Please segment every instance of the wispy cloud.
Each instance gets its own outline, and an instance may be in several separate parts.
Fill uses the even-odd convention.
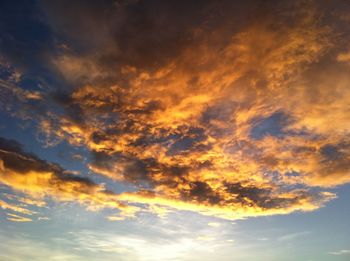
[[[330,255],[350,255],[350,250],[348,250],[344,249],[344,250],[335,251],[333,252],[329,252]]]
[[[20,216],[15,214],[9,213],[7,213],[7,217],[8,215],[7,219],[14,222],[28,222],[32,221],[32,219],[27,217]]]
[[[302,237],[303,237],[310,234],[312,232],[308,231],[301,231],[303,232],[298,232],[284,235],[278,238],[279,241],[283,241],[292,240]]]

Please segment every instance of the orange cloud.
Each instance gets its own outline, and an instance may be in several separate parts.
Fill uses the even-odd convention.
[[[23,201],[27,204],[44,205],[40,200],[48,196],[55,200],[71,202],[77,202],[87,206],[88,209],[95,210],[102,208],[110,208],[120,210],[122,215],[132,216],[137,211],[136,207],[123,205],[117,198],[117,195],[112,192],[105,189],[103,185],[97,184],[87,178],[82,177],[66,172],[57,165],[51,164],[38,158],[34,155],[23,152],[17,143],[12,140],[7,140],[0,138],[0,182],[8,186],[14,190],[21,192],[36,200],[27,199]],[[1,208],[11,210],[20,213],[30,215],[36,212],[0,201]]]
[[[290,3],[288,14],[281,5],[263,5],[269,12],[264,13],[246,6],[253,18],[231,22],[232,16],[224,7],[232,8],[231,4],[222,4],[222,17],[213,18],[209,15],[202,23],[180,24],[183,39],[170,20],[160,21],[155,15],[152,28],[129,27],[115,28],[107,23],[98,38],[98,49],[82,55],[67,50],[52,63],[72,88],[54,94],[55,105],[63,109],[63,113],[51,111],[39,119],[41,132],[46,135],[49,145],[65,139],[73,146],[85,146],[91,153],[91,161],[86,164],[92,172],[108,177],[114,181],[132,183],[137,191],[118,195],[107,193],[104,187],[62,172],[57,166],[27,169],[24,176],[3,164],[2,182],[19,190],[38,195],[49,193],[60,200],[81,202],[85,204],[120,207],[119,202],[146,204],[150,211],[160,214],[169,208],[195,211],[230,219],[264,215],[284,214],[296,211],[310,211],[320,207],[336,196],[323,189],[350,182],[349,161],[350,153],[349,72],[346,53],[338,51],[335,28],[323,24],[318,4],[313,1]],[[177,37],[173,37],[165,30],[159,30],[156,38],[153,28],[162,29],[165,25]],[[91,28],[99,28],[97,20],[91,21]],[[215,7],[210,5],[200,11],[205,13]],[[114,35],[124,35],[125,42]]]
[[[29,215],[35,214],[35,212],[25,208],[11,204],[8,203],[2,200],[0,200],[0,208],[4,209],[5,210],[9,210],[18,213]]]

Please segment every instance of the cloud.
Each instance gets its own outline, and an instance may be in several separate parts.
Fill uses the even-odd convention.
[[[17,189],[38,194],[44,193],[43,186],[60,200],[77,201],[111,206],[110,199],[115,198],[124,203],[150,205],[143,209],[155,212],[166,208],[191,211],[231,219],[265,215],[286,214],[295,211],[311,211],[321,207],[336,196],[325,189],[350,182],[349,161],[350,153],[348,101],[350,97],[349,84],[349,66],[338,61],[345,44],[337,41],[336,34],[342,29],[332,22],[328,26],[322,15],[327,10],[337,8],[312,1],[299,1],[291,3],[260,3],[257,9],[255,0],[244,3],[221,2],[183,3],[156,1],[148,4],[139,0],[110,5],[110,2],[82,4],[63,1],[48,5],[41,4],[51,31],[65,36],[57,54],[49,56],[51,73],[66,84],[46,93],[45,116],[36,116],[40,131],[51,145],[64,140],[72,145],[86,148],[92,154],[87,165],[93,173],[105,176],[114,181],[132,184],[135,191],[115,195],[89,180],[67,173],[58,166],[44,162],[27,153],[19,166],[10,163],[20,158],[17,151],[4,151],[3,169],[14,174],[2,176],[2,182]],[[80,7],[79,16],[73,11]]]
[[[209,221],[208,226],[214,227],[217,228],[215,227],[219,227],[222,225],[220,223],[216,222],[210,222]]]
[[[0,181],[14,190],[23,193],[34,199],[26,199],[25,203],[41,206],[44,204],[39,199],[43,199],[47,196],[58,201],[77,202],[87,206],[88,209],[111,208],[121,210],[124,215],[132,215],[136,209],[130,206],[125,206],[117,200],[117,195],[112,192],[105,189],[103,185],[100,185],[87,178],[78,176],[70,173],[64,170],[59,166],[40,159],[34,155],[23,151],[20,144],[13,140],[9,140],[0,138]],[[1,200],[1,208],[21,213],[31,215],[35,212],[16,206],[11,205]],[[19,217],[12,215],[12,220]]]
[[[98,251],[99,254],[108,254],[110,258],[117,258],[123,260],[140,260],[144,261],[151,260],[180,260],[188,258],[189,254],[193,260],[192,254],[195,250],[196,255],[201,257],[214,252],[214,250],[218,250],[226,243],[222,242],[213,242],[212,239],[221,234],[218,233],[214,233],[207,235],[200,235],[196,232],[181,235],[177,230],[175,234],[177,236],[159,233],[155,235],[150,234],[146,235],[142,235],[135,233],[127,233],[118,235],[107,232],[94,232],[87,230],[82,231],[75,231],[70,233],[72,238],[71,242],[78,245],[75,247],[81,251],[92,253]],[[163,227],[164,225],[157,223],[157,226]],[[202,231],[208,233],[211,231]]]
[[[350,255],[350,250],[341,250],[337,251],[331,252],[328,254],[333,255]]]
[[[14,214],[10,213],[7,213],[8,218],[7,219],[14,222],[29,222],[33,220],[30,218],[24,217]]]
[[[23,214],[30,215],[35,214],[35,212],[22,207],[16,205],[10,204],[2,200],[0,200],[0,208],[4,209],[5,210],[10,210],[17,213],[21,213]]]
[[[303,232],[298,232],[284,235],[278,238],[279,241],[285,241],[297,239],[301,237],[303,237],[310,234],[312,232],[308,231],[301,231]]]

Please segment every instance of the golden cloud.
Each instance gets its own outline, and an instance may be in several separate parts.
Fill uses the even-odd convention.
[[[28,169],[23,175],[3,164],[2,182],[16,189],[36,194],[50,193],[60,200],[77,201],[119,207],[119,201],[149,205],[149,210],[161,214],[169,208],[196,211],[203,214],[232,219],[264,215],[283,214],[295,211],[310,211],[320,207],[336,196],[322,189],[350,182],[350,145],[349,70],[347,53],[339,52],[335,36],[336,29],[323,23],[320,7],[315,1],[297,1],[287,5],[289,11],[282,5],[261,4],[266,14],[249,6],[241,5],[254,19],[235,20],[229,10],[235,11],[235,4],[207,5],[184,17],[184,24],[174,25],[171,19],[151,16],[152,26],[129,26],[129,11],[121,7],[122,19],[118,23],[124,26],[115,27],[104,20],[107,26],[99,26],[99,19],[91,19],[91,28],[105,28],[99,33],[96,29],[96,42],[85,35],[80,37],[97,48],[78,55],[68,49],[53,62],[60,74],[72,87],[53,94],[53,100],[64,112],[60,114],[52,110],[39,119],[41,132],[47,136],[48,142],[66,140],[73,146],[84,146],[92,153],[88,166],[91,171],[116,181],[134,184],[137,191],[115,195],[105,192],[104,187],[62,172],[55,166]],[[222,17],[210,16],[213,10],[220,10]],[[71,34],[83,28],[73,23]],[[192,23],[192,15],[206,18]],[[167,6],[159,5],[173,17]],[[119,219],[111,216],[111,220]]]
[[[57,201],[72,202],[77,202],[86,206],[90,210],[96,210],[102,208],[110,208],[120,210],[121,215],[131,216],[137,211],[136,207],[123,205],[117,198],[117,195],[112,192],[105,189],[104,186],[95,183],[89,179],[72,174],[65,171],[57,165],[49,163],[38,158],[34,155],[24,152],[16,141],[0,138],[0,182],[6,185],[16,191],[21,192],[30,197],[25,199],[18,198],[17,201],[23,202],[27,204],[33,204],[37,206],[42,206],[46,204],[41,200],[48,196]],[[7,203],[4,201],[0,201],[0,207],[4,209],[28,215],[36,214],[32,211],[18,206]],[[18,217],[12,216],[11,220]]]

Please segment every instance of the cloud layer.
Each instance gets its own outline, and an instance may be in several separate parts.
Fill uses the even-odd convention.
[[[65,140],[74,146],[87,148],[91,156],[87,165],[92,172],[117,181],[134,185],[135,191],[115,195],[89,180],[65,173],[60,167],[40,160],[16,147],[12,148],[5,144],[1,154],[1,182],[15,189],[37,194],[49,193],[60,200],[70,200],[119,207],[115,200],[137,204],[196,211],[200,213],[231,219],[261,215],[284,214],[299,210],[312,211],[336,196],[324,190],[350,182],[350,109],[349,68],[346,41],[339,40],[339,34],[345,34],[347,29],[341,25],[348,19],[342,8],[310,1],[298,1],[287,3],[249,1],[245,4],[228,1],[210,1],[183,3],[176,1],[125,1],[82,4],[62,1],[49,5],[42,2],[41,9],[47,20],[47,26],[58,43],[54,50],[43,58],[55,80],[39,91],[15,89],[14,69],[1,88],[22,105],[12,110],[18,117],[35,119],[48,145]],[[34,110],[45,108],[45,115],[28,114],[28,106]],[[20,71],[24,75],[29,72],[23,66]],[[10,54],[5,58],[16,65]],[[324,14],[329,10],[331,15],[325,19]]]

